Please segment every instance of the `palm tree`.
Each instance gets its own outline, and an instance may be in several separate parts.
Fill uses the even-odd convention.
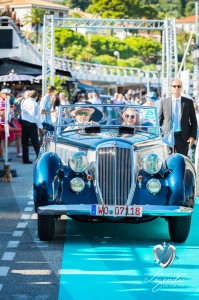
[[[39,8],[33,8],[23,19],[23,21],[24,25],[29,24],[30,24],[35,27],[36,40],[36,44],[38,43],[39,31],[39,25],[43,23],[43,19],[45,12],[45,10],[38,7]]]

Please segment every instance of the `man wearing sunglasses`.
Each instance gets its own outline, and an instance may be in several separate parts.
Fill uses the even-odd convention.
[[[90,108],[76,108],[75,110],[71,112],[71,115],[74,116],[77,122],[77,123],[84,124],[88,123],[94,111],[94,109]]]
[[[75,118],[75,121],[72,126],[69,124],[71,126],[69,126],[65,129],[66,131],[74,129],[81,128],[83,124],[88,124],[92,125],[93,124],[97,124],[98,121],[100,121],[103,115],[101,111],[96,108],[92,107],[76,107],[75,109],[70,112],[70,115]]]
[[[187,156],[188,152],[189,145],[191,146],[193,145],[197,135],[197,121],[193,101],[190,99],[181,95],[182,91],[182,81],[178,79],[174,79],[171,83],[171,96],[162,100],[160,104],[159,113],[159,123],[162,128],[165,135],[167,135],[172,128],[174,131],[174,137],[175,139],[174,152],[180,153]]]

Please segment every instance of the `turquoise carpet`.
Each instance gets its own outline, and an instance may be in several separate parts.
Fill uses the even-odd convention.
[[[190,234],[186,242],[182,244],[175,244],[178,259],[175,259],[172,265],[165,269],[154,263],[153,247],[164,242],[169,242],[168,227],[164,219],[157,219],[153,222],[138,225],[122,224],[89,224],[77,222],[69,220],[67,224],[66,238],[63,255],[62,269],[60,276],[60,281],[59,300],[68,300],[72,299],[77,300],[91,299],[98,300],[118,300],[151,299],[155,300],[168,299],[179,299],[183,300],[199,299],[199,205],[198,199],[195,207]]]

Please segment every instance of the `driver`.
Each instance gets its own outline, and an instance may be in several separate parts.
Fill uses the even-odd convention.
[[[95,108],[87,107],[76,107],[75,109],[70,112],[71,116],[75,118],[75,122],[73,123],[72,124],[77,126],[72,126],[71,127],[71,123],[65,130],[69,130],[73,129],[82,128],[83,123],[84,124],[88,124],[91,125],[98,124],[97,122],[101,119],[103,115],[101,111]]]
[[[91,118],[95,110],[92,108],[88,108],[84,107],[86,108],[77,107],[76,109],[71,112],[71,116],[75,117],[76,121],[75,123],[85,124],[90,123],[92,124],[96,122],[91,121],[93,120],[89,121]]]

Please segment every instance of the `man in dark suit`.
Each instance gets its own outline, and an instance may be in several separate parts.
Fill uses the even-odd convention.
[[[192,100],[181,95],[182,89],[182,81],[178,79],[174,79],[171,83],[171,96],[162,100],[160,104],[159,113],[159,123],[162,128],[165,135],[167,135],[171,129],[174,129],[174,137],[175,141],[174,150],[175,152],[180,153],[187,156],[188,152],[188,148],[194,144],[197,134],[197,121],[194,106]]]

